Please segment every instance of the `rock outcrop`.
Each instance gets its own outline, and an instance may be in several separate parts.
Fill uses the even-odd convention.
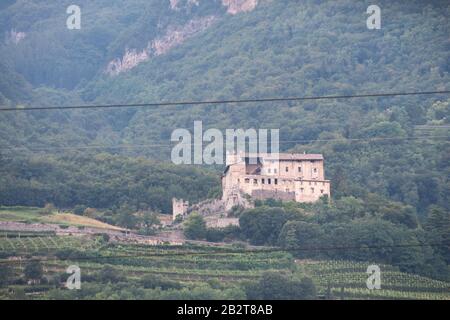
[[[8,43],[12,43],[17,45],[19,43],[26,37],[26,33],[24,32],[17,31],[14,29],[10,30],[12,31],[6,33],[6,42]]]
[[[150,59],[153,56],[163,55],[171,49],[181,44],[189,38],[206,29],[215,22],[217,18],[214,15],[191,20],[183,26],[172,26],[168,27],[164,35],[149,42],[146,48],[139,52],[135,49],[126,49],[124,56],[110,61],[106,69],[106,73],[110,75],[116,75],[129,70],[135,67],[139,64]]]
[[[153,40],[150,45],[154,55],[157,56],[163,54],[167,52],[172,48],[183,43],[187,39],[204,30],[205,30],[215,22],[217,18],[214,16],[209,16],[205,17],[191,20],[186,24],[182,26],[173,27],[169,27],[166,32],[164,36]]]
[[[241,12],[248,12],[253,11],[256,7],[258,3],[258,0],[222,0],[222,4],[227,7],[227,13],[233,15],[237,14]]]
[[[142,50],[132,49],[126,49],[124,54],[121,58],[117,58],[109,62],[105,72],[109,75],[113,76],[132,69],[141,63],[150,59],[155,56],[163,55],[175,47],[183,43],[188,39],[196,34],[209,28],[220,17],[211,15],[204,17],[196,18],[192,19],[182,26],[169,26],[166,30],[164,34],[152,40],[147,44],[146,48]],[[227,14],[234,15],[243,12],[249,12],[255,9],[259,0],[221,0],[222,5],[227,7]],[[194,6],[198,6],[201,0],[169,0],[170,9],[177,11],[181,9],[188,9]],[[11,37],[16,44],[26,35],[22,33],[11,33]]]

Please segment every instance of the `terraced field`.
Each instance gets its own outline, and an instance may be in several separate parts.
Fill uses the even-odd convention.
[[[380,268],[381,274],[381,289],[377,290],[369,290],[365,284],[369,275],[366,272],[368,266],[375,263],[369,263],[349,261],[300,261],[296,261],[300,271],[312,277],[318,288],[321,295],[337,298],[358,299],[439,299],[450,300],[450,283],[436,280],[417,275],[400,272],[398,268],[389,265],[377,264]]]
[[[341,299],[450,299],[450,287],[449,283],[400,272],[397,268],[386,265],[379,265],[382,272],[382,290],[370,290],[366,288],[367,270],[368,263],[347,261],[295,261],[290,253],[274,251],[268,252],[254,250],[242,252],[246,249],[229,246],[225,247],[214,247],[195,245],[171,246],[151,246],[130,244],[108,243],[100,236],[83,237],[57,236],[31,233],[20,237],[7,237],[0,235],[0,263],[8,263],[12,265],[16,277],[21,277],[26,260],[34,259],[42,262],[45,277],[50,278],[59,275],[64,275],[67,267],[74,264],[81,268],[84,284],[88,287],[96,283],[95,276],[102,272],[106,265],[115,271],[129,283],[137,283],[145,275],[156,275],[182,284],[187,287],[215,281],[228,285],[239,285],[245,282],[257,280],[263,272],[271,270],[287,274],[293,277],[300,277],[306,274],[314,280],[320,298]],[[63,281],[58,284],[46,285],[16,285],[14,289],[23,288],[31,298],[45,298],[51,289],[65,290]]]

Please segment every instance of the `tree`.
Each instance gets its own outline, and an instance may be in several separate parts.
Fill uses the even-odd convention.
[[[259,245],[267,244],[271,245],[275,245],[278,239],[279,233],[284,224],[290,217],[294,217],[294,215],[286,212],[283,208],[259,207],[254,209],[245,211],[239,219],[240,226],[243,234],[252,244]]]
[[[6,263],[2,263],[1,265],[0,263],[0,287],[6,286],[10,280],[10,276],[12,275],[12,269],[10,265]]]
[[[87,208],[86,206],[82,205],[76,205],[73,210],[73,213],[77,215],[83,215],[84,213]]]
[[[323,232],[320,226],[316,224],[299,221],[288,221],[283,227],[280,233],[279,239],[278,241],[281,246],[288,249],[303,248],[311,248],[319,246],[321,242],[323,236]],[[297,253],[298,256],[304,256],[311,253],[311,251],[305,250],[299,250]],[[313,255],[318,253],[313,251]]]
[[[55,209],[54,205],[51,203],[46,203],[43,209],[42,209],[38,212],[43,215],[48,215],[52,214]]]
[[[312,280],[306,277],[299,279],[292,279],[285,275],[274,272],[266,272],[261,276],[260,280],[256,283],[248,285],[246,289],[247,299],[276,300],[289,300],[312,299],[316,298],[316,289]]]
[[[39,280],[42,278],[43,274],[43,269],[42,264],[38,261],[32,261],[27,263],[24,269],[24,274],[26,279],[31,280]]]
[[[418,221],[417,216],[413,207],[411,206],[405,206],[398,203],[393,202],[385,206],[380,209],[382,214],[383,219],[387,220],[395,224],[403,224],[409,228],[414,229],[418,227]]]
[[[124,212],[119,213],[118,220],[118,224],[123,227],[125,228],[132,229],[136,227],[138,222],[136,217],[131,213],[126,211],[122,211]]]
[[[107,265],[102,268],[102,269],[99,273],[98,277],[101,283],[116,283],[123,280],[125,278],[119,274],[112,266]]]
[[[206,232],[206,240],[212,242],[220,242],[224,240],[225,236],[226,235],[224,230],[215,228],[208,228]]]
[[[206,224],[202,216],[197,213],[194,212],[188,217],[184,224],[184,235],[189,239],[198,239],[196,240],[204,239],[206,236],[207,229],[206,228]]]
[[[140,283],[143,287],[147,289],[160,288],[163,290],[172,289],[179,289],[183,286],[180,283],[167,279],[157,275],[150,274],[145,276],[140,280]]]
[[[425,228],[432,242],[436,243],[440,243],[447,244],[444,246],[436,247],[435,250],[441,254],[448,264],[450,261],[450,212],[438,206],[433,205],[429,208],[425,225]]]
[[[143,217],[143,221],[144,231],[146,235],[151,235],[155,233],[155,229],[156,227],[161,225],[161,223],[158,217],[157,213],[146,211]]]

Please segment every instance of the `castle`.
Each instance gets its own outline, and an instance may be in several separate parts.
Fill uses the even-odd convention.
[[[222,178],[223,200],[230,202],[230,198],[239,201],[238,193],[243,193],[250,196],[254,199],[265,199],[272,198],[286,201],[307,202],[312,202],[316,201],[323,196],[330,196],[330,180],[325,180],[324,169],[324,157],[320,154],[293,154],[289,153],[269,154],[251,154],[240,153],[227,156],[227,165]],[[227,207],[233,204],[233,200]]]
[[[227,155],[226,167],[222,176],[222,199],[211,199],[191,207],[185,200],[173,199],[173,220],[180,216],[184,217],[191,211],[196,211],[206,215],[214,214],[214,212],[227,212],[237,205],[246,208],[253,207],[252,199],[279,199],[284,201],[313,202],[324,196],[330,197],[330,181],[325,179],[324,168],[324,157],[320,154],[297,154],[289,153],[269,154],[265,153],[251,154],[241,152],[236,154]]]

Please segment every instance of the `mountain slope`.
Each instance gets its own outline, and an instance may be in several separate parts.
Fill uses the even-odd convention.
[[[279,97],[448,89],[450,61],[449,19],[450,9],[447,1],[382,1],[382,30],[367,30],[366,23],[368,2],[340,1],[258,1],[256,6],[252,1],[183,1],[79,1],[83,14],[82,30],[70,31],[65,26],[67,0],[55,5],[36,0],[19,0],[0,11],[0,29],[7,35],[2,54],[10,58],[12,71],[34,86],[35,100],[16,99],[10,104],[53,105],[156,102],[161,101]],[[29,147],[44,148],[41,153],[63,154],[81,152],[94,155],[98,150],[169,161],[170,147],[142,147],[146,145],[170,145],[170,133],[176,128],[192,128],[194,120],[202,120],[205,128],[280,128],[282,150],[321,152],[325,154],[327,175],[333,182],[333,196],[351,195],[364,196],[371,192],[413,205],[422,214],[433,203],[448,208],[448,131],[433,131],[426,137],[417,131],[417,125],[448,124],[449,99],[441,94],[436,96],[316,101],[301,103],[274,103],[239,105],[193,106],[144,109],[28,112],[0,114],[2,153],[11,158],[30,154]],[[115,147],[120,144],[144,145],[133,148],[82,149],[87,145]],[[11,79],[2,76],[2,80],[12,84]]]

